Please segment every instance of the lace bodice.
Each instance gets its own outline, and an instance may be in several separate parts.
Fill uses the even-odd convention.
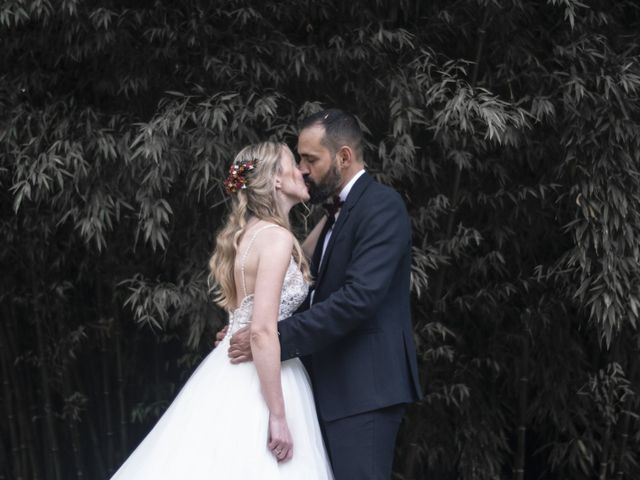
[[[284,279],[281,293],[279,310],[278,321],[282,320],[292,315],[306,298],[309,286],[305,281],[302,273],[295,261],[293,257],[291,257]],[[249,244],[243,256],[241,263],[241,272],[245,294],[243,299],[237,308],[229,313],[229,325],[227,336],[231,335],[241,328],[245,326],[249,325],[253,311],[253,301],[254,293],[247,295],[244,279],[244,263],[247,254],[257,234],[262,230],[266,228],[275,227],[275,225],[269,225],[256,231]]]

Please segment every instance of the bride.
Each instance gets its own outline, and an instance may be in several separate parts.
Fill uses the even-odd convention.
[[[309,379],[301,361],[296,358],[281,363],[276,322],[291,315],[306,297],[310,280],[309,267],[301,246],[289,230],[288,213],[295,204],[309,199],[307,188],[287,145],[267,142],[243,148],[235,158],[225,185],[232,198],[232,208],[226,224],[216,238],[216,250],[210,261],[211,276],[217,286],[216,302],[229,312],[229,325],[225,339],[201,363],[153,429],[115,474],[111,480],[295,479],[316,480],[333,478],[319,427]],[[246,325],[250,325],[253,362],[231,364],[227,356],[231,334]],[[317,241],[317,227],[306,243]],[[304,244],[304,251],[313,251],[313,245]]]

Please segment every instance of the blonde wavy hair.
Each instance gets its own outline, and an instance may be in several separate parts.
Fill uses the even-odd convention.
[[[276,224],[291,231],[290,224],[287,214],[282,212],[276,200],[275,177],[281,171],[280,158],[288,147],[283,143],[264,142],[245,147],[236,155],[233,164],[238,165],[250,161],[255,161],[255,168],[244,173],[247,182],[246,187],[232,194],[231,207],[226,223],[217,235],[215,250],[209,262],[210,273],[209,277],[210,291],[215,293],[214,301],[221,307],[229,311],[234,306],[233,302],[238,299],[234,272],[235,262],[240,241],[246,230],[250,217]],[[294,237],[293,257],[308,282],[311,278],[309,266],[298,240]]]

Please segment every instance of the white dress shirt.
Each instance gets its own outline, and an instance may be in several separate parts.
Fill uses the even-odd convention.
[[[357,180],[366,171],[361,168],[345,186],[341,191],[339,195],[340,202],[345,202],[350,191],[353,186]],[[321,266],[324,254],[330,239],[335,222],[334,223],[325,236],[323,246],[320,264]],[[335,220],[337,221],[340,211],[339,209],[335,214]]]
[[[356,173],[352,178],[343,188],[339,194],[339,198],[341,202],[345,202],[350,191],[355,183],[365,172],[364,168]],[[334,223],[327,232],[324,239],[320,261],[318,268],[318,274],[322,263],[326,249],[330,240],[333,229],[335,225],[335,222]],[[313,304],[313,302],[315,291],[311,292],[310,304]],[[339,209],[335,214],[335,220],[336,222],[340,213]]]

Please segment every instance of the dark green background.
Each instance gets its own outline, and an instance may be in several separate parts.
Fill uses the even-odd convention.
[[[161,414],[200,359],[210,351],[214,333],[225,321],[207,293],[207,262],[227,205],[220,181],[235,152],[247,143],[272,137],[294,145],[297,120],[320,108],[337,106],[355,113],[366,129],[368,170],[403,194],[413,222],[413,312],[425,400],[408,411],[397,445],[396,479],[631,479],[640,477],[639,371],[640,245],[640,10],[635,0],[500,0],[432,1],[388,0],[50,1],[0,0],[0,356],[3,382],[0,400],[0,479],[103,479],[109,476]],[[297,230],[304,233],[303,208],[295,211]]]

